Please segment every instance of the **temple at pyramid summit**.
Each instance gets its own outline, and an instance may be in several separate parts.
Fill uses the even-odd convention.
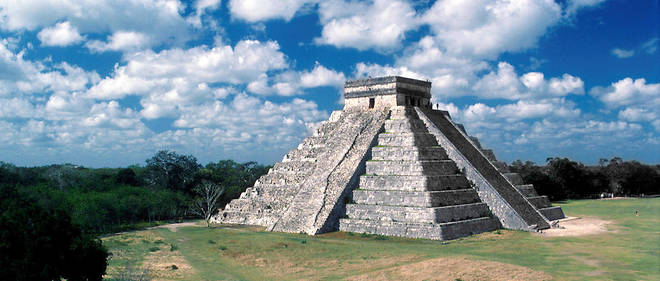
[[[315,132],[291,151],[265,175],[261,177],[237,199],[233,200],[212,221],[216,223],[243,224],[264,226],[270,231],[315,234],[334,231],[342,231],[406,237],[448,240],[503,228],[530,231],[550,228],[553,221],[565,217],[560,207],[552,207],[546,196],[539,196],[532,185],[524,183],[518,174],[510,173],[506,164],[497,160],[492,150],[482,148],[478,140],[468,135],[462,125],[454,122],[447,111],[431,109],[431,82],[395,76],[346,81],[344,90],[345,105],[343,110],[334,112]]]

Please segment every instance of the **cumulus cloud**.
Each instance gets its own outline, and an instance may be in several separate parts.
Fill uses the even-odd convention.
[[[148,36],[142,33],[134,32],[118,31],[109,36],[105,42],[97,40],[91,40],[84,45],[89,49],[94,52],[117,51],[131,51],[138,50],[150,45],[150,40]]]
[[[87,71],[77,66],[71,65],[65,62],[49,66],[40,61],[35,62],[23,59],[23,51],[16,53],[6,47],[8,42],[4,40],[0,42],[0,97],[9,95],[18,96],[26,95],[34,93],[44,94],[56,92],[81,91],[100,80],[99,75],[93,71]]]
[[[277,43],[243,40],[234,46],[222,45],[184,49],[171,49],[158,52],[150,51],[124,55],[125,64],[116,67],[112,75],[101,80],[97,74],[66,63],[52,64],[45,61],[29,61],[6,47],[7,41],[0,45],[0,65],[9,66],[0,70],[0,88],[9,91],[0,95],[0,141],[0,150],[11,151],[26,161],[37,163],[71,161],[88,165],[107,165],[108,161],[122,165],[140,162],[158,149],[175,149],[181,152],[201,154],[204,161],[230,157],[242,161],[258,159],[269,161],[278,159],[328,116],[327,112],[319,109],[315,102],[297,98],[278,103],[251,96],[237,89],[259,76],[274,71],[296,74],[299,87],[338,86],[344,75],[317,64],[313,69],[297,72],[287,70],[288,64]],[[167,117],[172,120],[163,128],[152,130],[148,120]],[[128,95],[138,95],[140,106],[128,106],[121,100]]]
[[[221,2],[221,0],[197,0],[194,4],[195,13],[191,15],[186,20],[194,26],[198,28],[202,27],[202,18],[205,12],[214,10],[218,9]]]
[[[590,94],[604,103],[607,108],[615,110],[619,109],[618,115],[619,119],[631,122],[645,122],[649,123],[654,127],[656,131],[660,131],[660,122],[657,121],[660,116],[660,83],[647,83],[645,78],[634,79],[630,78],[625,78],[613,83],[608,87],[595,87],[591,89]]]
[[[323,27],[321,37],[315,39],[316,44],[325,44],[340,47],[349,47],[364,50],[372,48],[378,50],[390,50],[398,47],[405,36],[405,32],[417,28],[416,12],[408,1],[377,0],[366,2],[349,2],[342,0],[330,0],[319,3],[319,14],[321,23]]]
[[[320,1],[318,0],[230,0],[229,5],[229,9],[233,17],[250,22],[263,21],[273,19],[282,19],[288,21],[300,10],[306,5],[312,5]]]
[[[71,26],[70,21],[57,23],[55,26],[42,29],[37,35],[38,38],[43,46],[58,46],[62,47],[78,43],[84,39],[79,33],[76,27]]]
[[[563,74],[561,78],[556,77],[546,80],[543,73],[535,72],[529,72],[519,77],[513,66],[505,62],[499,62],[497,71],[493,71],[483,76],[475,84],[473,89],[478,97],[487,98],[499,98],[512,100],[521,99],[552,97],[559,97],[574,94],[580,95],[584,94],[584,83],[579,77],[575,77],[569,74]]]
[[[152,39],[151,43],[168,44],[181,44],[190,38],[189,25],[180,14],[185,7],[177,0],[143,0],[121,1],[71,1],[49,0],[36,0],[34,1],[0,1],[0,28],[10,31],[33,30],[54,25],[63,21],[68,23],[70,29],[75,29],[81,34],[92,33],[102,34],[107,32],[114,33],[120,31],[127,32],[131,31],[144,34],[149,34]]]
[[[628,77],[611,84],[611,86],[606,88],[600,87],[596,87],[591,90],[591,94],[595,96],[605,103],[606,106],[613,108],[630,105],[638,105],[645,104],[660,107],[660,83],[647,83],[645,78],[633,79]]]
[[[503,52],[524,50],[535,46],[538,40],[546,31],[551,26],[559,22],[561,18],[561,8],[553,1],[544,0],[502,1],[493,2],[484,0],[476,1],[445,0],[436,2],[422,17],[423,21],[429,25],[439,45],[443,46],[450,53],[470,56],[492,58]]]
[[[247,89],[251,92],[264,95],[275,94],[285,96],[290,96],[300,94],[303,89],[329,86],[341,88],[346,79],[343,73],[329,69],[316,62],[315,67],[310,71],[289,71],[281,73],[272,78],[264,74],[260,75],[258,79],[249,83]]]
[[[218,43],[214,47],[200,46],[188,49],[169,49],[158,52],[147,51],[125,56],[126,64],[115,69],[113,76],[104,79],[88,91],[88,96],[101,99],[121,98],[127,95],[144,95],[153,93],[176,95],[198,91],[210,95],[213,89],[209,84],[216,83],[223,83],[240,84],[255,80],[262,74],[271,70],[283,69],[288,67],[284,54],[280,52],[278,44],[273,41],[263,42],[252,40],[241,40],[234,47]],[[204,82],[207,86],[199,86]]]

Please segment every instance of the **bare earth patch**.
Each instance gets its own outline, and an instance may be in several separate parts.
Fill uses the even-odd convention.
[[[553,278],[548,274],[541,271],[536,271],[525,267],[497,262],[472,260],[465,257],[453,257],[449,258],[437,258],[415,263],[395,267],[350,277],[346,280],[454,280],[458,279],[465,280],[550,280]]]
[[[183,280],[194,273],[194,269],[192,267],[178,251],[170,251],[167,246],[162,246],[160,250],[149,255],[145,260],[142,267],[149,269],[149,277],[153,280]]]
[[[177,228],[182,227],[187,227],[202,226],[194,222],[182,222],[184,223],[179,223],[167,224],[159,226],[153,227],[154,228],[164,228],[168,229],[173,232],[177,232]]]
[[[537,233],[538,235],[546,237],[559,237],[578,236],[599,234],[608,232],[607,225],[612,223],[609,221],[593,218],[580,218],[570,217],[559,221],[560,228],[547,229]]]

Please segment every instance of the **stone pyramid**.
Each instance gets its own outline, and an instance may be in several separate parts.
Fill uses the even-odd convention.
[[[329,119],[295,149],[290,152],[254,185],[226,206],[223,212],[214,218],[214,222],[265,226],[270,231],[276,231],[315,234],[338,230],[363,233],[446,240],[502,228],[531,231],[551,227],[550,222],[564,217],[561,207],[552,207],[546,196],[538,196],[532,185],[525,185],[519,175],[510,173],[505,163],[497,161],[492,150],[482,149],[478,139],[468,136],[461,124],[454,123],[446,111],[430,109],[430,82],[394,76],[345,82],[345,110],[333,112]]]

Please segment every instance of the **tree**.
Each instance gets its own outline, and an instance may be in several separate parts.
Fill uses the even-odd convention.
[[[222,195],[225,189],[221,186],[217,184],[208,181],[204,181],[193,190],[198,197],[194,201],[192,208],[192,212],[204,218],[206,222],[207,227],[210,227],[210,218],[214,215],[218,208],[218,204],[220,196]]]
[[[146,160],[148,171],[146,181],[151,185],[178,190],[187,191],[192,184],[195,178],[195,175],[201,166],[193,155],[181,155],[171,151],[163,150],[156,153],[153,157]]]
[[[71,223],[69,215],[63,210],[56,209],[50,210],[44,208],[17,191],[15,186],[7,185],[0,185],[0,241],[0,280],[58,280],[65,279],[74,281],[81,280],[101,280],[107,266],[108,253],[99,240],[83,234],[79,228]]]
[[[127,168],[123,168],[118,172],[116,182],[122,184],[133,186],[138,186],[139,184],[135,173],[133,169]]]

